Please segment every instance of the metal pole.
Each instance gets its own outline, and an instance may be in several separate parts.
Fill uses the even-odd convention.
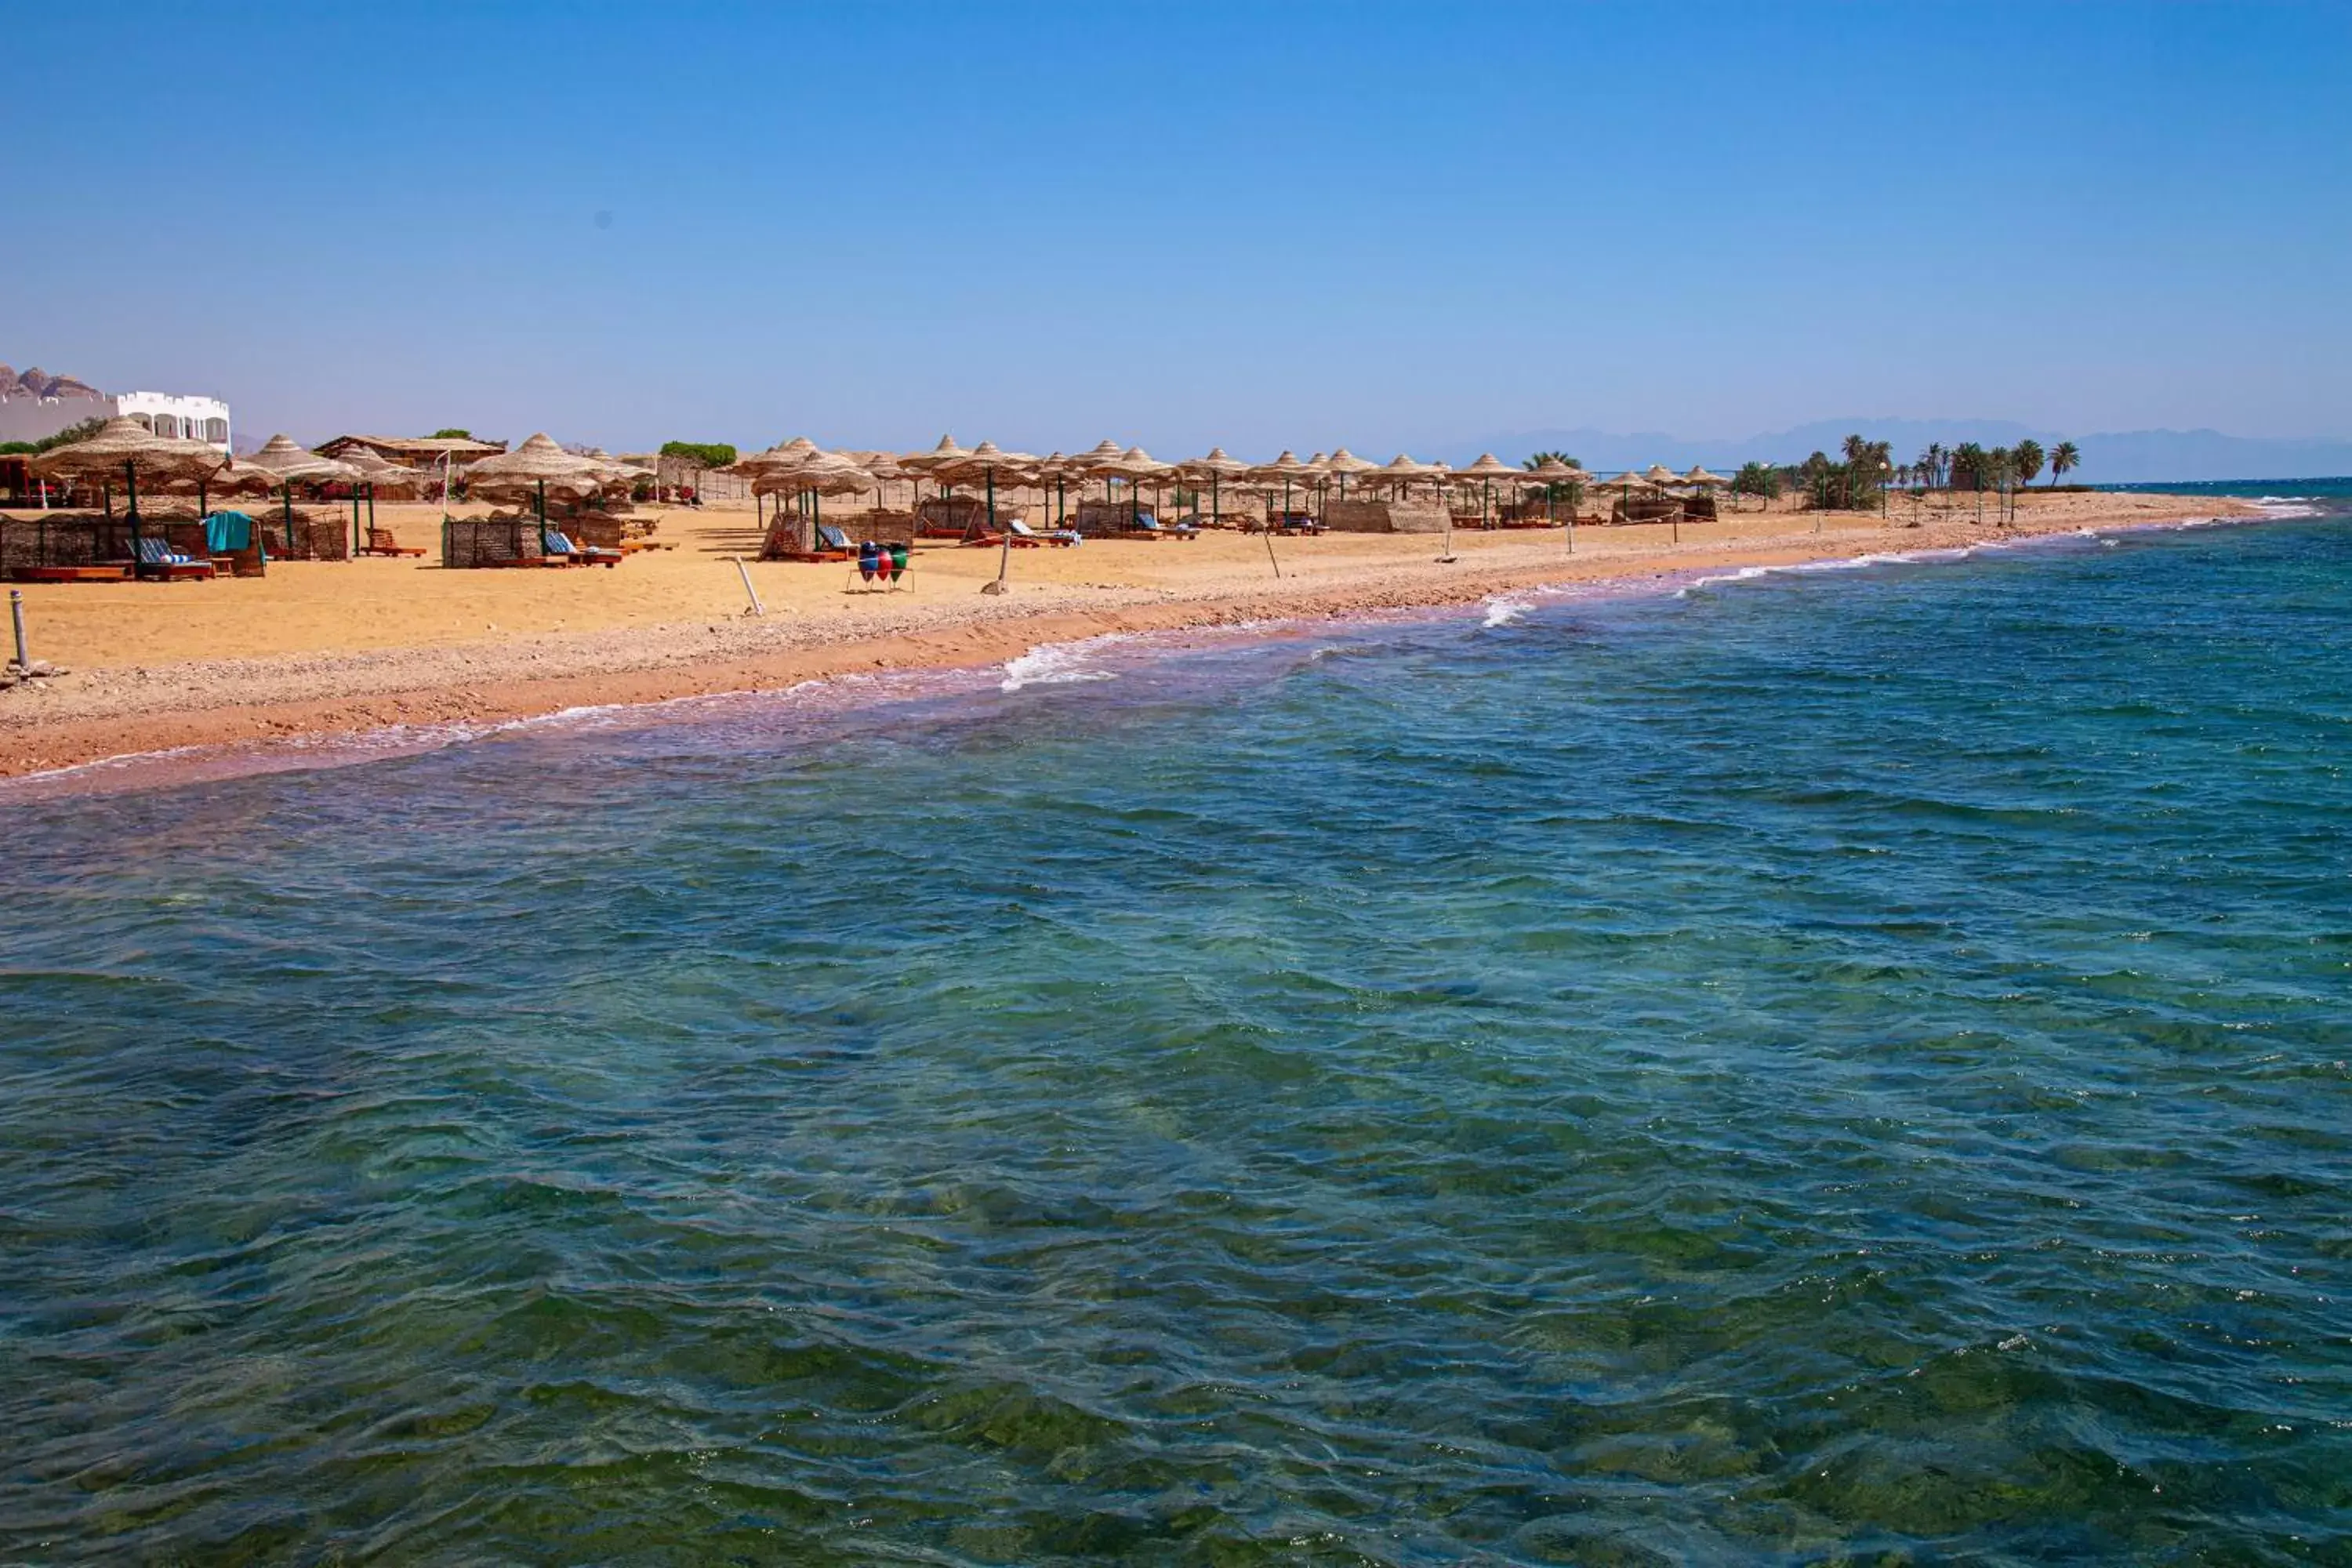
[[[21,590],[11,589],[9,597],[13,626],[15,651],[15,664],[18,673],[29,673],[31,666],[27,651]]]

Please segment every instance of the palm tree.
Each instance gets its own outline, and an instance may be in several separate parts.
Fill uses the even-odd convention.
[[[2080,452],[2075,443],[2069,440],[2059,443],[2050,453],[2051,485],[2054,488],[2061,477],[2077,468],[2080,463]]]
[[[1533,470],[1549,461],[1555,461],[1570,468],[1581,468],[1582,465],[1573,457],[1564,452],[1551,450],[1538,452],[1523,460],[1523,468]],[[1572,509],[1580,505],[1580,487],[1572,481],[1566,483],[1552,483],[1543,487],[1547,502],[1566,500]]]
[[[2016,477],[2021,485],[2030,483],[2032,479],[2039,476],[2044,463],[2044,452],[2039,443],[2030,438],[2020,440],[2012,451]]]
[[[1768,510],[1771,500],[1781,493],[1783,482],[1779,469],[1764,462],[1750,460],[1742,465],[1733,479],[1731,488],[1735,496],[1754,495]]]

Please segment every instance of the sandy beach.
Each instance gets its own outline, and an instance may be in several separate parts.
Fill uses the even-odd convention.
[[[1006,595],[977,592],[998,571],[998,552],[940,543],[919,548],[908,587],[889,594],[865,587],[845,566],[755,562],[758,536],[749,509],[652,509],[665,549],[635,554],[614,571],[446,572],[437,566],[437,507],[380,506],[377,518],[426,558],[273,563],[265,578],[171,584],[28,585],[23,590],[33,655],[67,673],[0,691],[0,775],[24,774],[133,752],[401,725],[522,718],[575,707],[769,689],[849,672],[1002,662],[1040,644],[1099,635],[1473,601],[1517,587],[1975,543],[2000,538],[2252,512],[2246,503],[2149,494],[2070,493],[2025,497],[2012,526],[1979,525],[1971,498],[1895,502],[1889,516],[1763,510],[1685,527],[1579,528],[1572,554],[1564,531],[1457,532],[1454,563],[1439,563],[1436,536],[1338,534],[1277,541],[1216,531],[1191,542],[1096,541],[1078,548],[1015,551]],[[743,559],[767,613],[750,616],[736,558]]]

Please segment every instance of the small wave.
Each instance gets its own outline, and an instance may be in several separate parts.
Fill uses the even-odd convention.
[[[1116,672],[1100,668],[1093,662],[1097,652],[1106,645],[1127,639],[1118,633],[1076,642],[1043,645],[1006,662],[1000,689],[1009,693],[1032,686],[1108,680],[1117,679]]]
[[[1524,600],[1506,597],[1488,601],[1483,626],[1487,628],[1498,628],[1512,625],[1534,608],[1533,605]]]

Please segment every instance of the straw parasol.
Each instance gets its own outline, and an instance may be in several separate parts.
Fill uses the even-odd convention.
[[[1527,471],[1529,478],[1544,484],[1548,520],[1557,521],[1554,487],[1561,485],[1576,486],[1589,480],[1591,476],[1582,468],[1563,462],[1555,457],[1548,456]],[[1568,552],[1574,552],[1575,507],[1579,499],[1571,489],[1568,542]]]
[[[1255,466],[1246,471],[1245,478],[1254,483],[1269,487],[1277,481],[1283,486],[1283,512],[1286,517],[1289,512],[1292,486],[1310,482],[1319,476],[1318,472],[1297,458],[1292,449],[1285,448],[1270,462]]]
[[[1338,479],[1342,500],[1346,496],[1348,480],[1351,478],[1377,470],[1378,465],[1358,458],[1343,446],[1335,448],[1324,464],[1325,470]]]
[[[1641,478],[1652,484],[1662,487],[1678,482],[1680,477],[1662,464],[1653,463]]]
[[[1492,485],[1497,479],[1517,483],[1526,478],[1525,470],[1514,468],[1504,463],[1490,452],[1485,452],[1467,466],[1454,471],[1454,478],[1479,480],[1482,506],[1481,523],[1487,520],[1491,503]]]
[[[926,452],[908,455],[901,459],[902,467],[938,477],[944,470],[952,468],[970,458],[972,453],[955,442],[951,435],[943,435],[936,447]]]
[[[1689,471],[1680,477],[1680,482],[1702,489],[1715,488],[1728,483],[1727,479],[1707,470],[1702,466],[1695,465]]]
[[[992,440],[983,440],[959,463],[936,470],[966,480],[977,475],[985,486],[987,527],[990,532],[998,532],[995,497],[996,481],[1000,474],[1017,479],[1025,477],[1026,471],[1039,461],[1034,455],[1003,450]],[[1000,575],[982,587],[984,594],[1004,594],[1011,546],[1011,531],[1004,531],[1000,540]]]
[[[228,460],[219,449],[205,442],[157,436],[132,417],[120,416],[109,420],[89,437],[32,457],[28,466],[37,475],[67,479],[106,479],[118,470],[146,474],[152,479],[192,478],[215,472]]]
[[[118,469],[125,477],[134,559],[141,543],[141,518],[138,508],[138,478],[143,472],[152,480],[205,479],[226,461],[220,450],[205,442],[159,437],[132,418],[118,416],[81,441],[63,445],[32,458],[27,467],[36,475],[107,483]]]
[[[1204,457],[1178,465],[1179,473],[1196,481],[1204,477],[1212,486],[1213,521],[1221,521],[1221,483],[1223,479],[1241,475],[1247,471],[1247,465],[1231,457],[1220,447],[1213,447]]]
[[[245,461],[251,468],[269,477],[272,483],[281,490],[287,550],[290,552],[296,548],[291,496],[292,484],[299,482],[359,481],[363,470],[355,462],[326,458],[302,447],[282,432],[274,436]],[[365,447],[354,447],[382,465],[384,461]]]
[[[544,432],[536,432],[514,449],[487,458],[468,466],[464,473],[470,490],[476,487],[512,490],[527,485],[536,492],[536,516],[543,535],[546,524],[545,496],[550,482],[575,491],[580,482],[596,483],[595,465],[591,459],[566,451]]]
[[[755,476],[797,467],[819,454],[821,449],[805,437],[794,437],[768,449],[739,458],[730,467],[736,471]]]

